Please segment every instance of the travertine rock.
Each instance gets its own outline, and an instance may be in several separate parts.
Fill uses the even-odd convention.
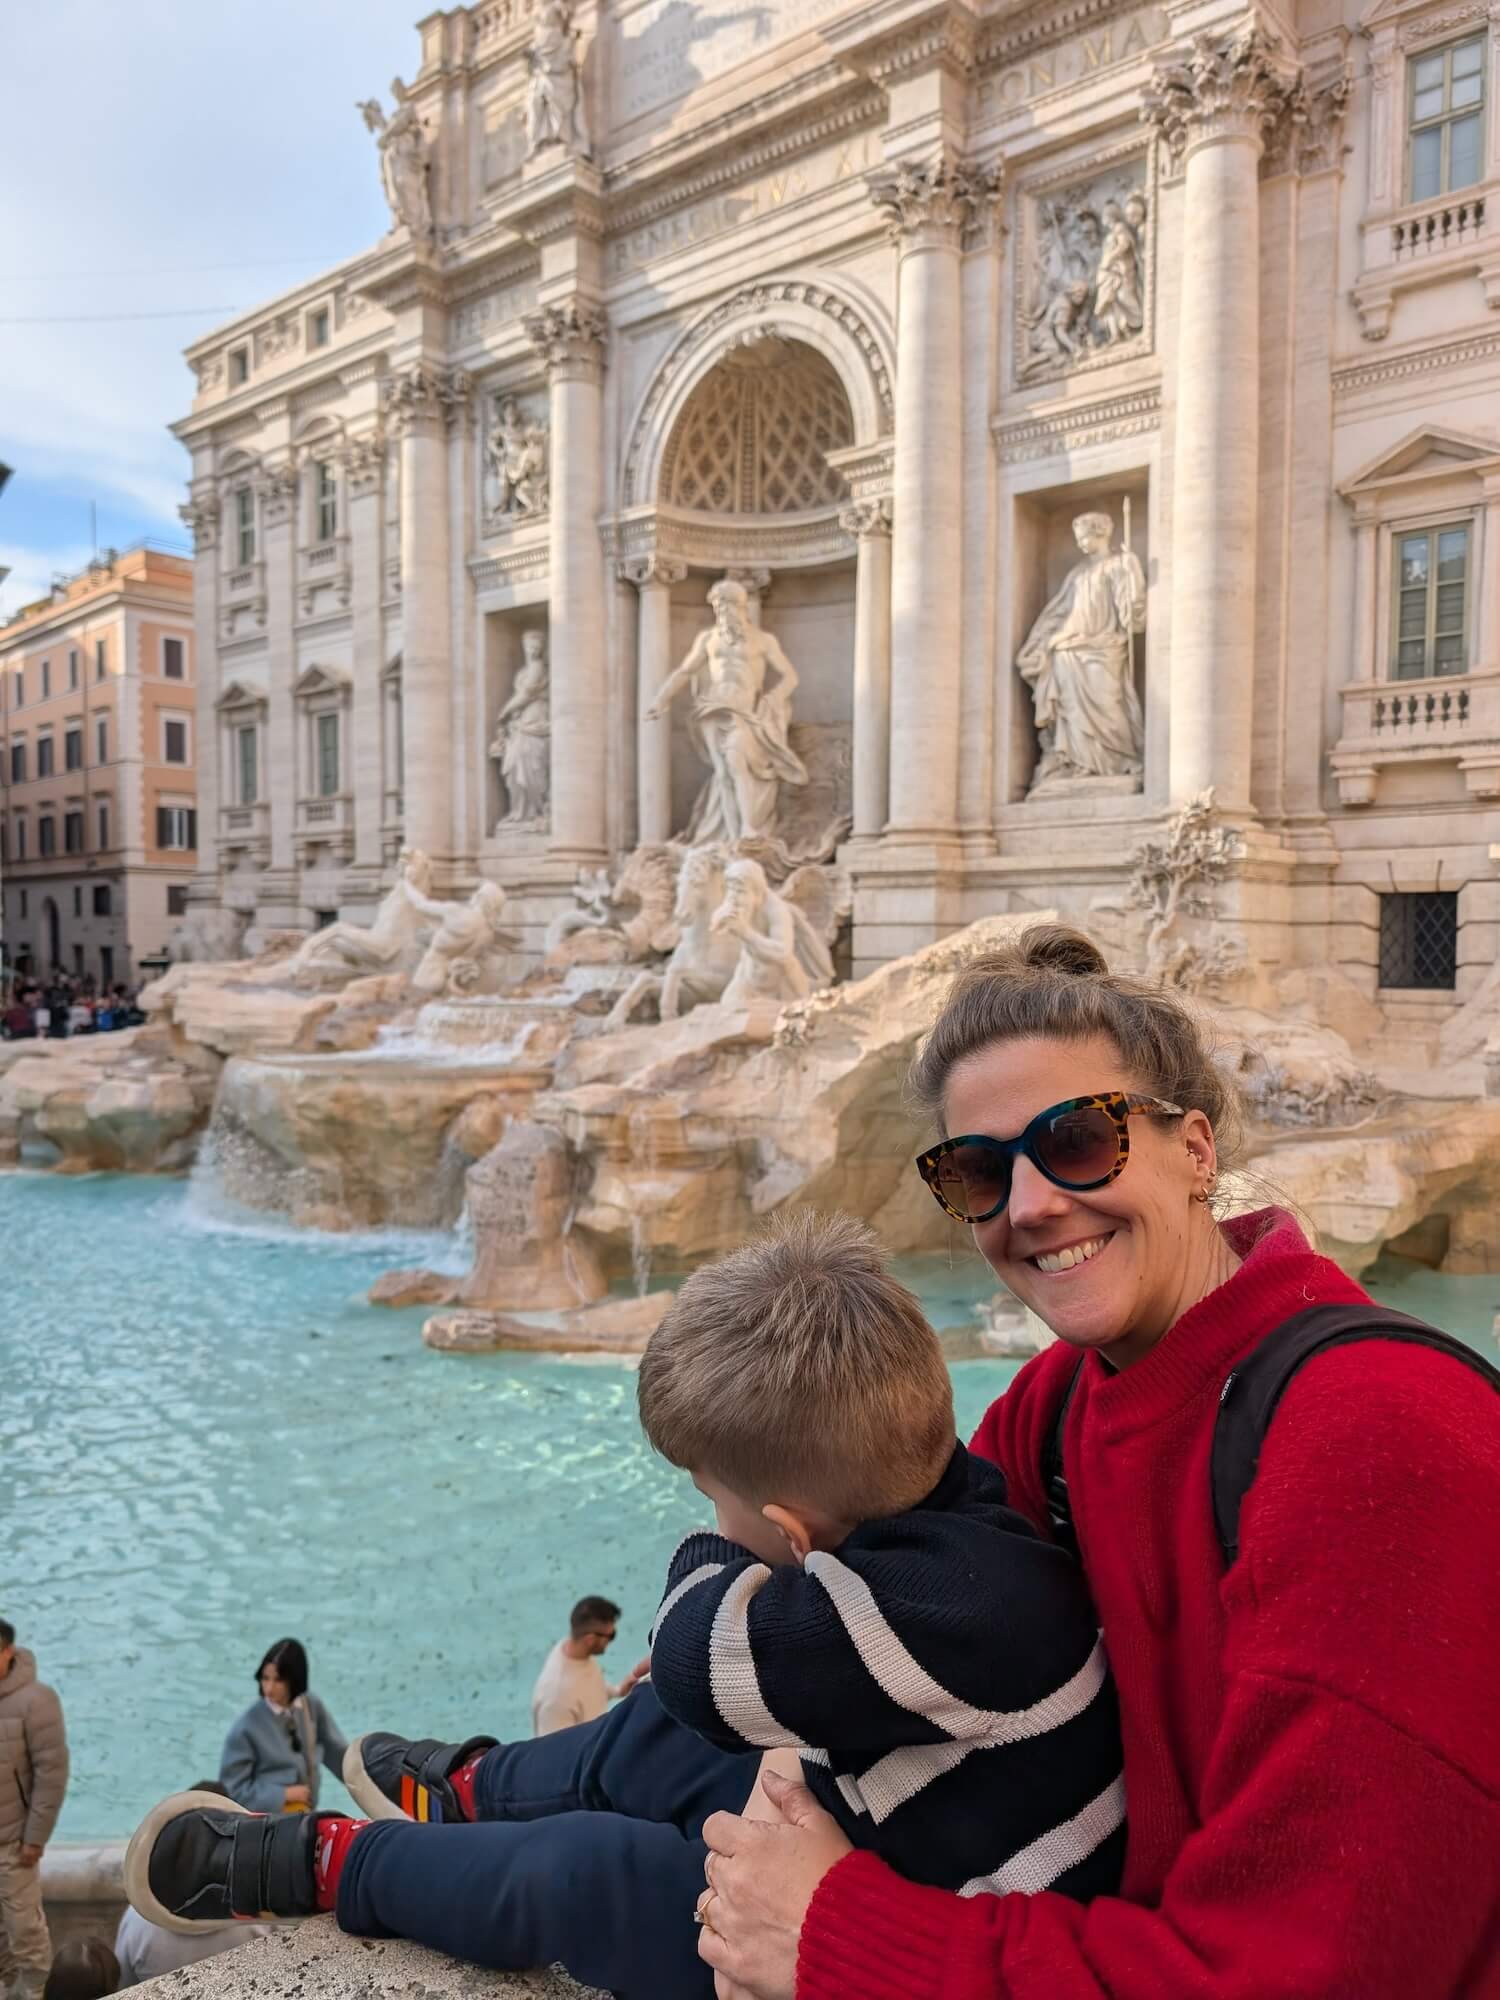
[[[114,1035],[25,1043],[0,1075],[0,1162],[17,1160],[28,1141],[43,1140],[59,1150],[58,1171],[176,1172],[188,1166],[213,1101],[211,1073],[140,1051],[136,1038],[141,1030]]]
[[[368,1303],[398,1309],[424,1305],[446,1305],[457,1295],[458,1280],[453,1277],[419,1268],[394,1270],[381,1275],[370,1288],[367,1297]]]
[[[423,1326],[423,1340],[429,1346],[448,1351],[479,1352],[506,1350],[634,1354],[642,1352],[671,1301],[672,1293],[664,1291],[628,1298],[606,1298],[587,1306],[553,1312],[521,1314],[462,1309],[433,1315]]]
[[[510,1123],[501,1141],[466,1176],[466,1200],[476,1244],[475,1265],[458,1294],[465,1305],[502,1309],[573,1307],[599,1298],[607,1288],[593,1250],[572,1228],[576,1199],[569,1151],[560,1134],[519,1118]]]

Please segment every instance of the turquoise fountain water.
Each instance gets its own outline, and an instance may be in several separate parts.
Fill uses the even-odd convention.
[[[633,1372],[542,1357],[438,1355],[420,1345],[421,1312],[391,1313],[363,1303],[371,1279],[394,1264],[429,1261],[448,1244],[237,1229],[201,1215],[181,1182],[0,1175],[0,1234],[8,1248],[0,1359],[4,1420],[0,1467],[0,1606],[65,1700],[74,1771],[59,1833],[74,1840],[125,1834],[159,1794],[216,1772],[224,1730],[252,1696],[251,1673],[269,1641],[293,1633],[308,1643],[316,1686],[346,1733],[387,1725],[411,1734],[528,1733],[531,1681],[578,1595],[601,1590],[626,1607],[609,1667],[620,1673],[642,1654],[671,1548],[704,1513],[687,1480],[648,1452],[636,1423]],[[934,1259],[911,1271],[938,1322],[959,1320],[991,1288],[977,1263],[951,1273]],[[1015,1371],[1013,1363],[965,1362],[954,1368],[961,1427],[967,1429]]]

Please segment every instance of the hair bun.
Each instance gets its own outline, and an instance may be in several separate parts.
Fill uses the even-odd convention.
[[[1053,971],[1075,977],[1099,976],[1108,973],[1107,961],[1092,940],[1074,928],[1059,923],[1040,923],[1027,929],[1018,942],[1023,963],[1028,967]]]

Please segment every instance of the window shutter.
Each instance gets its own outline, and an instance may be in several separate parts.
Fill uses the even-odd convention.
[[[159,806],[156,813],[157,834],[156,841],[157,848],[166,848],[169,843],[169,816],[167,808]]]
[[[190,849],[196,849],[197,843],[197,809],[191,809],[185,814],[187,833],[186,846]]]

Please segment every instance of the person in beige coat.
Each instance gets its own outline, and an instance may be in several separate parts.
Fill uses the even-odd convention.
[[[37,1680],[34,1655],[16,1645],[13,1625],[0,1618],[0,1993],[21,2000],[40,2000],[52,1961],[52,1947],[42,1907],[40,1860],[55,1825],[65,1794],[69,1766],[62,1711],[57,1693]]]

